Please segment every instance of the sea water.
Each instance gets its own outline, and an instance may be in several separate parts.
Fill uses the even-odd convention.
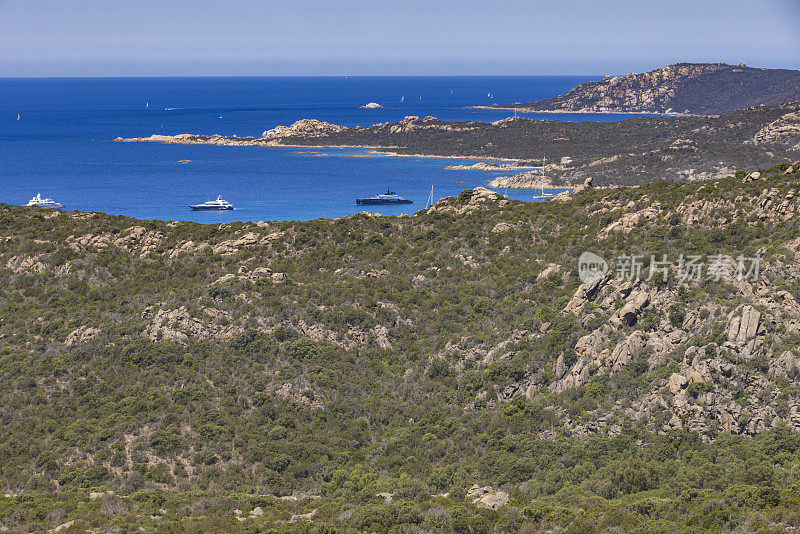
[[[194,78],[58,78],[0,79],[0,203],[23,204],[37,192],[65,205],[68,210],[100,211],[146,219],[212,222],[244,220],[307,220],[324,217],[339,217],[365,210],[387,214],[412,213],[424,207],[432,186],[436,199],[478,186],[509,172],[445,171],[447,165],[475,163],[466,160],[377,156],[360,149],[314,149],[177,145],[113,142],[116,138],[185,133],[259,136],[266,130],[307,117],[352,127],[397,121],[408,115],[432,116],[449,121],[493,121],[513,115],[513,111],[468,109],[469,106],[550,98],[594,77],[564,76],[533,76],[529,77],[226,77]],[[414,201],[413,205],[357,207],[354,199],[384,192],[388,188]],[[193,212],[188,205],[215,199],[219,194],[238,208],[231,212]],[[631,115],[527,114],[531,117],[553,120],[620,120]],[[534,201],[539,191],[509,190],[509,197]],[[380,103],[384,109],[359,109],[370,101]]]

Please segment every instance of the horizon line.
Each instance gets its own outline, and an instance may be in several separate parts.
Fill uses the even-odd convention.
[[[39,75],[5,76],[0,75],[0,79],[6,80],[19,79],[78,79],[93,78],[102,79],[115,78],[128,79],[151,78],[230,78],[234,77],[243,78],[345,78],[410,77],[424,78],[465,77],[491,77],[495,78],[534,77],[540,76],[545,77],[580,76],[608,76],[607,74],[591,73],[573,73],[565,74],[447,74],[443,75],[429,74],[315,74],[197,74],[175,75],[91,75]]]

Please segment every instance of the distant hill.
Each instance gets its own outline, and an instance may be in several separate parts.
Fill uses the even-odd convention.
[[[800,99],[800,70],[754,68],[741,65],[690,63],[679,63],[644,73],[634,73],[581,84],[565,94],[549,99],[526,103],[492,106],[507,109],[523,109],[530,111],[592,112],[601,113],[651,113],[717,115],[759,105],[777,105]]]

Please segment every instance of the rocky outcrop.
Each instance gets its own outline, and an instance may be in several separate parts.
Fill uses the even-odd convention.
[[[163,232],[149,231],[140,226],[133,226],[115,235],[110,233],[96,234],[86,234],[79,236],[70,235],[66,239],[66,244],[75,251],[100,250],[110,247],[114,247],[128,251],[137,251],[139,255],[143,257],[157,250],[164,242]]]
[[[650,296],[648,292],[639,290],[640,291],[633,292],[623,306],[613,314],[609,321],[612,326],[616,328],[621,328],[624,326],[630,326],[635,325],[639,315],[650,302]]]
[[[71,332],[67,336],[64,342],[65,346],[72,346],[78,344],[86,343],[90,341],[100,334],[101,330],[97,328],[82,326]]]
[[[263,132],[262,139],[267,139],[271,140],[300,135],[305,136],[322,136],[343,131],[347,127],[332,124],[314,119],[302,119],[297,121],[290,126],[278,126],[270,130]]]
[[[601,230],[599,236],[603,238],[607,237],[610,233],[620,231],[624,234],[630,233],[641,221],[653,221],[657,219],[661,210],[660,203],[653,203],[652,205],[640,210],[625,214],[611,223],[605,228]],[[630,205],[627,207],[635,208],[635,205]]]
[[[142,318],[150,320],[150,325],[140,334],[152,341],[164,340],[185,343],[192,339],[211,339],[217,341],[226,341],[243,328],[230,324],[230,314],[226,312],[212,308],[206,308],[202,310],[204,317],[198,317],[194,315],[183,305],[176,309],[156,309],[149,307],[142,312]]]
[[[501,194],[482,187],[478,187],[474,189],[465,191],[457,197],[447,197],[440,200],[433,206],[426,210],[427,213],[438,212],[445,213],[460,214],[477,209],[486,208],[492,206],[502,207],[508,205],[509,201],[507,197]]]
[[[368,104],[361,106],[358,107],[361,109],[383,109],[383,106],[378,103],[374,102],[369,102]]]
[[[47,271],[48,267],[42,262],[38,256],[16,255],[7,260],[5,267],[11,270],[16,274],[41,274]]]
[[[485,508],[493,510],[497,510],[509,502],[509,496],[505,491],[492,489],[489,485],[481,487],[476,484],[467,491],[467,498],[471,500],[476,507]]]
[[[579,286],[566,306],[563,311],[567,313],[577,314],[582,310],[584,305],[591,301],[600,289],[611,280],[612,275],[609,272],[606,276],[594,278],[583,283]]]
[[[587,190],[593,189],[593,177],[590,176],[585,179],[583,183],[573,189],[572,194],[575,195],[583,192]]]
[[[501,163],[503,164],[484,162],[479,162],[471,165],[450,165],[445,167],[446,170],[471,171],[511,171],[518,170],[521,168],[516,165],[508,163]],[[489,185],[492,187],[504,187],[499,185],[493,185],[495,181],[494,179]]]
[[[778,119],[770,123],[758,131],[752,139],[752,143],[756,145],[773,145],[777,144],[782,145],[791,150],[800,150],[800,112],[794,111],[785,114]]]
[[[800,369],[800,359],[792,351],[786,350],[779,357],[770,362],[769,373],[774,376],[784,377],[788,377],[792,375],[796,375]]]
[[[690,114],[715,115],[759,105],[774,105],[800,99],[800,71],[777,69],[759,69],[740,65],[688,63],[679,63],[643,73],[631,73],[624,76],[608,76],[602,80],[583,83],[565,94],[551,99],[522,104],[494,106],[506,109],[522,109],[526,111],[550,112]]]
[[[510,175],[493,178],[489,186],[500,188],[579,188],[590,177],[594,186],[631,185],[655,179],[692,181],[724,178],[743,168],[765,166],[782,159],[795,161],[800,154],[796,132],[800,115],[800,101],[776,106],[755,107],[719,117],[650,118],[627,121],[626,128],[619,128],[616,123],[573,123],[512,118],[490,123],[474,121],[447,122],[431,117],[408,116],[399,121],[350,128],[305,118],[289,126],[279,126],[256,136],[179,134],[173,136],[155,135],[143,138],[117,139],[121,141],[233,146],[361,147],[386,155],[398,156],[494,159],[500,169],[513,171]],[[553,162],[546,166],[544,183],[540,172],[509,163],[531,162],[545,156]],[[493,169],[493,163],[462,164],[456,161],[452,167],[461,170]]]

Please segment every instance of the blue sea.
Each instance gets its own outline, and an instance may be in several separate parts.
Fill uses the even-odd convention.
[[[600,77],[558,76],[523,77],[233,77],[159,78],[56,78],[0,79],[0,203],[25,204],[36,192],[54,199],[70,210],[98,211],[147,219],[223,222],[241,220],[306,220],[349,215],[366,209],[355,205],[355,199],[385,191],[388,187],[415,202],[404,206],[369,206],[370,211],[385,214],[412,213],[424,207],[432,186],[437,199],[486,183],[501,173],[444,170],[444,166],[475,161],[377,156],[362,157],[366,151],[355,149],[320,149],[316,155],[299,154],[303,149],[287,148],[192,146],[113,142],[113,138],[185,133],[260,136],[263,131],[307,117],[348,126],[366,125],[399,120],[408,115],[432,116],[449,121],[494,121],[511,115],[507,111],[467,110],[467,106],[543,99],[563,93],[582,82]],[[220,194],[238,208],[232,212],[193,212],[187,206],[215,198]],[[529,114],[533,118],[576,121],[626,119],[631,115]],[[511,198],[534,200],[535,192],[520,190],[507,192]],[[368,102],[379,102],[385,109],[372,110],[358,109]],[[178,160],[192,160],[188,165],[177,164]]]

